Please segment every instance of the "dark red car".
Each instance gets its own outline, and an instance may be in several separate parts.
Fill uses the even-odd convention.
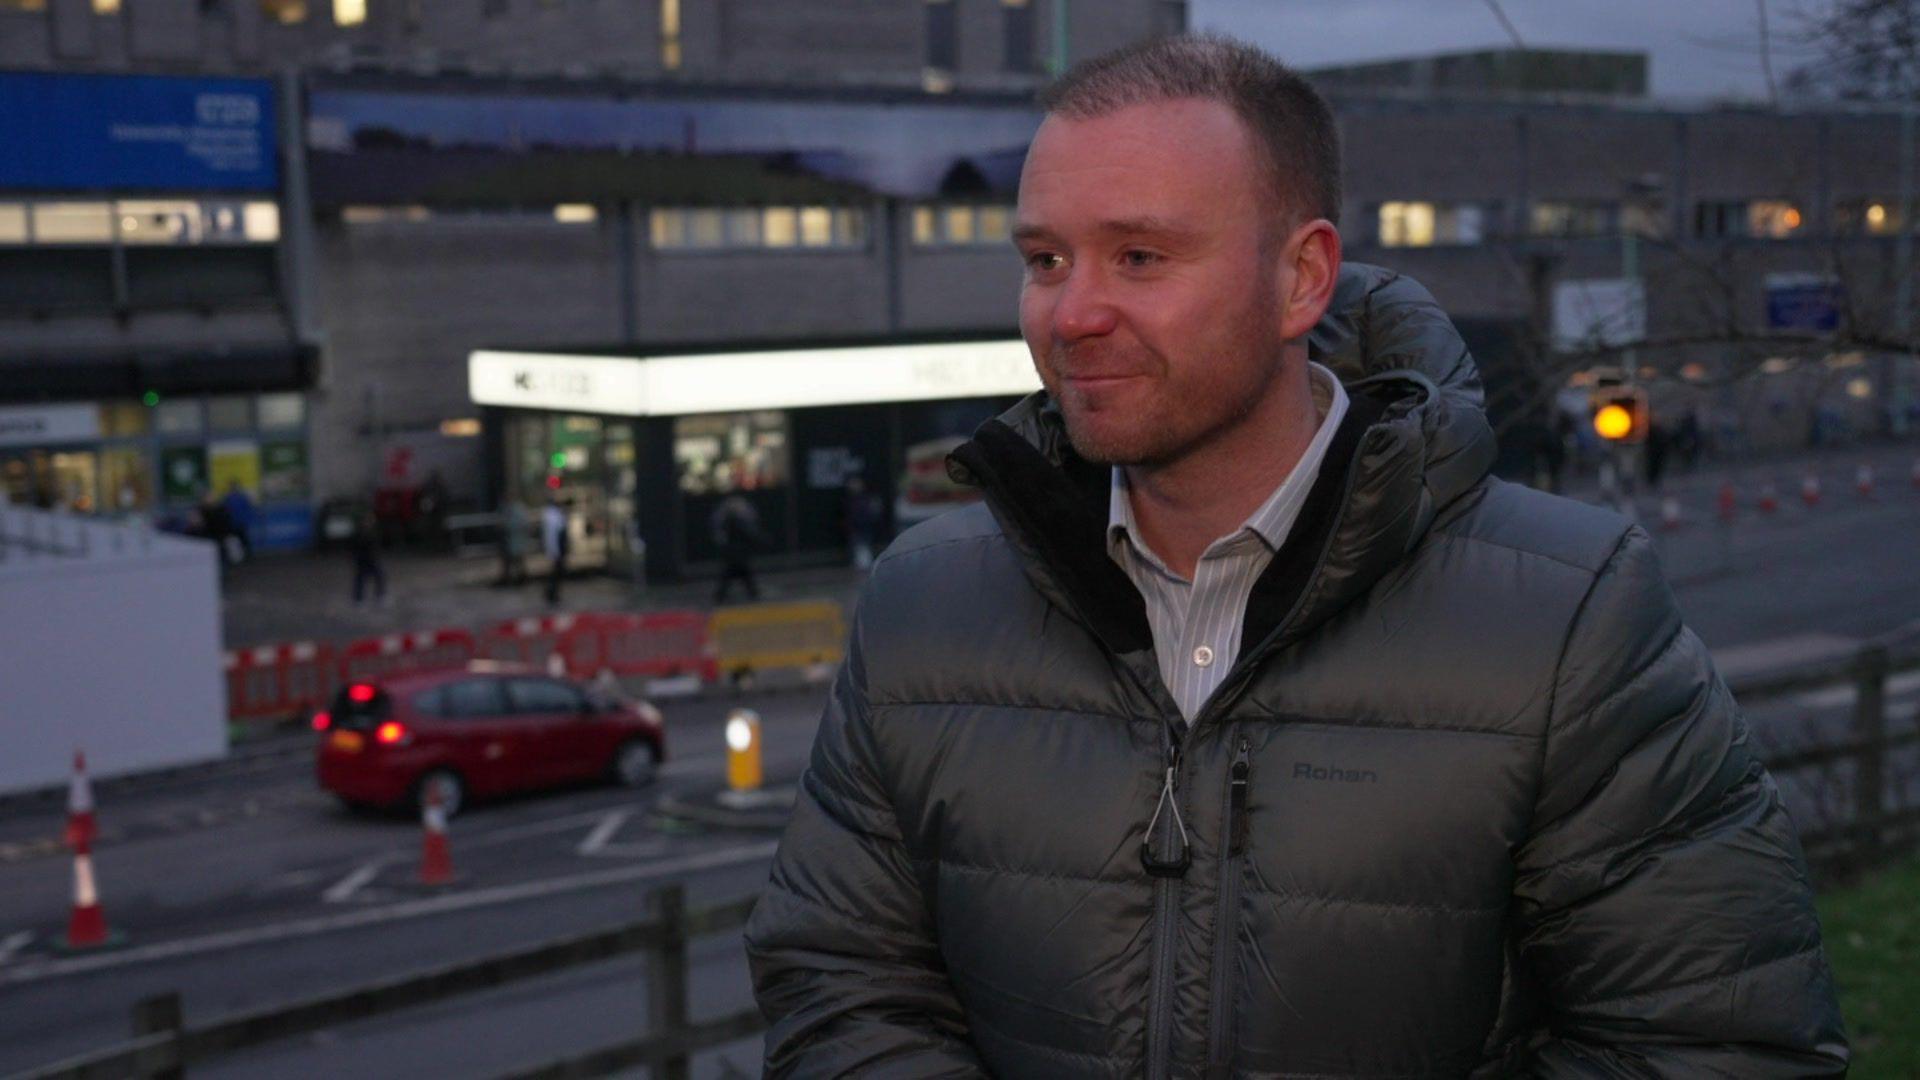
[[[408,674],[345,686],[312,722],[320,737],[316,769],[320,786],[349,804],[387,807],[418,806],[430,784],[440,782],[446,811],[452,815],[468,800],[603,778],[635,787],[650,783],[665,755],[662,716],[650,703],[604,699],[581,684],[522,667],[480,662],[463,669]]]

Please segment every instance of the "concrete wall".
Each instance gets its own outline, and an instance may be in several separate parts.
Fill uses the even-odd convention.
[[[94,776],[105,776],[220,758],[228,752],[216,557],[209,543],[123,530],[113,524],[0,506],[0,644],[0,792],[46,787],[66,779],[75,749],[85,750]],[[44,549],[50,542],[71,554],[31,553],[18,542],[25,536]]]

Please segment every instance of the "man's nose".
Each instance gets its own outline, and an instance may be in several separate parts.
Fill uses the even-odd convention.
[[[1095,271],[1076,268],[1061,286],[1053,312],[1052,331],[1056,340],[1070,342],[1112,333],[1117,324],[1117,313],[1107,289]]]

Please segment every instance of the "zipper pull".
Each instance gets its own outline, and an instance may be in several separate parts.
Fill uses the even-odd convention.
[[[1151,877],[1183,878],[1191,862],[1191,850],[1185,825],[1179,810],[1175,788],[1176,765],[1170,764],[1166,769],[1165,778],[1155,810],[1146,829],[1141,846],[1141,859],[1143,867]],[[1170,807],[1179,842],[1178,857],[1171,860],[1161,860],[1154,855],[1155,829],[1162,813]]]
[[[1248,828],[1247,819],[1247,805],[1250,782],[1250,740],[1241,738],[1230,772],[1230,822],[1228,856],[1233,857],[1243,853],[1246,846]]]

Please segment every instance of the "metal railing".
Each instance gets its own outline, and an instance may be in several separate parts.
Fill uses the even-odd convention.
[[[575,937],[547,942],[502,955],[413,973],[346,991],[228,1017],[196,1027],[185,1026],[181,996],[174,992],[140,1000],[132,1010],[134,1037],[128,1041],[13,1076],[7,1080],[90,1080],[126,1077],[175,1078],[184,1076],[189,1066],[231,1052],[633,954],[644,952],[648,1029],[641,1037],[503,1076],[501,1080],[549,1080],[602,1075],[621,1068],[645,1065],[652,1076],[676,1080],[687,1077],[690,1054],[751,1036],[765,1025],[755,1007],[696,1022],[688,1017],[689,941],[743,927],[755,899],[686,911],[682,886],[671,884],[649,893],[647,919]]]

